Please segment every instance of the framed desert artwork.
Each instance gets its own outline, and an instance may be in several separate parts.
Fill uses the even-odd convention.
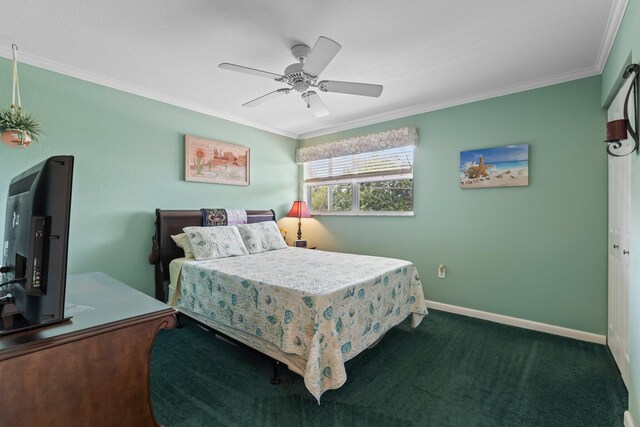
[[[247,186],[250,182],[250,151],[248,147],[198,137],[185,134],[185,181],[191,181],[222,184],[243,185]]]
[[[464,151],[460,152],[460,188],[476,188],[522,186],[528,186],[529,180],[528,162],[529,148],[528,144],[512,145]]]

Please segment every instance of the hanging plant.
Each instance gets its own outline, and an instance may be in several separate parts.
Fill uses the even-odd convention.
[[[42,129],[40,124],[35,120],[31,114],[28,114],[23,111],[21,102],[17,66],[17,46],[12,44],[13,54],[13,72],[12,105],[7,109],[0,109],[0,139],[6,145],[13,147],[20,147],[27,148],[32,141],[37,141],[38,137],[42,135]],[[17,109],[16,106],[16,95],[17,97]]]
[[[4,144],[15,147],[16,146],[27,147],[33,141],[37,141],[39,136],[41,136],[41,126],[32,116],[14,108],[0,109],[0,129],[2,129],[1,139]]]

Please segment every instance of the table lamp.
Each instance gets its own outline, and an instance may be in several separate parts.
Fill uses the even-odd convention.
[[[306,247],[306,241],[302,240],[301,222],[301,218],[311,218],[311,216],[304,201],[294,201],[292,207],[286,217],[291,217],[298,218],[298,226],[297,239],[295,242],[295,246],[300,247]]]

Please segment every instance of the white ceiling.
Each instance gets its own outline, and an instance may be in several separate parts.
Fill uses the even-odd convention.
[[[94,82],[288,136],[303,138],[601,73],[628,0],[331,0],[319,1],[297,0],[105,0],[2,0],[3,19],[0,28],[0,55],[10,57],[10,43],[18,44],[20,61]],[[322,79],[384,84],[384,91],[379,98],[330,93],[320,94],[331,115],[315,119],[296,92],[257,107],[244,109],[241,104],[286,85],[266,79],[217,68],[220,62],[230,62],[280,74],[294,61],[289,47],[300,42],[312,46],[321,34],[342,44],[342,49],[321,75]]]

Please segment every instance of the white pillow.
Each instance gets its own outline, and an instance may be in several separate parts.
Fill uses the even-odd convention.
[[[194,258],[194,254],[188,239],[185,233],[181,233],[176,235],[171,235],[171,237],[176,244],[179,248],[183,249],[186,258]]]
[[[183,229],[186,234],[194,254],[195,260],[201,260],[223,258],[233,256],[247,255],[249,253],[245,247],[237,228],[234,226],[213,226],[209,227],[187,227]]]
[[[256,253],[273,250],[287,248],[287,245],[280,232],[277,225],[274,221],[258,222],[260,223],[238,225],[236,226],[249,253]]]

